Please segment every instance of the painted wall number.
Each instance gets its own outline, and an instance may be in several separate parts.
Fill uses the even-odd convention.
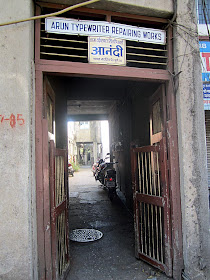
[[[25,121],[23,117],[22,118],[22,114],[17,114],[16,116],[12,113],[9,118],[5,118],[5,115],[0,115],[0,123],[3,123],[5,121],[9,121],[10,126],[13,128],[17,125],[16,124],[21,126],[25,124]]]

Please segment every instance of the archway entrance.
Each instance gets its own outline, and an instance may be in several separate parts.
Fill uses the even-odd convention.
[[[68,188],[65,178],[65,159],[61,160],[61,154],[56,149],[67,150],[67,124],[68,118],[71,114],[79,121],[84,121],[100,119],[108,119],[110,126],[110,145],[111,159],[115,157],[119,162],[118,178],[120,178],[119,188],[126,201],[128,207],[133,207],[135,222],[136,257],[140,258],[159,268],[175,279],[179,279],[182,267],[182,243],[181,216],[178,166],[178,151],[175,97],[173,91],[173,82],[170,75],[173,71],[172,62],[172,31],[169,26],[167,33],[167,42],[139,42],[126,38],[126,45],[125,62],[121,66],[101,65],[88,63],[88,36],[67,35],[54,33],[44,28],[44,22],[36,21],[36,165],[38,240],[38,257],[40,278],[63,278],[69,266],[68,248],[68,221],[60,218],[61,211],[68,211]],[[95,10],[80,10],[67,14],[68,18],[93,21],[102,20],[113,21],[113,31],[116,23],[125,24],[150,28],[159,28],[160,38],[152,33],[144,33],[149,39],[162,38],[166,35],[164,29],[167,22],[166,20]],[[108,53],[115,51],[116,56],[120,55],[120,51],[125,48],[125,44],[114,47],[108,46]],[[50,156],[48,144],[49,139],[54,142],[55,154],[58,158]],[[37,8],[37,15],[57,7],[43,4],[43,9]],[[63,195],[59,203],[52,208],[57,192]],[[161,99],[154,101],[153,96],[157,90],[161,91]],[[52,235],[51,224],[56,224],[57,228]],[[53,159],[52,163],[53,169],[49,170],[49,158]],[[55,189],[58,172],[60,181],[65,183],[59,183]],[[81,110],[86,104],[90,111]],[[134,36],[140,33],[135,29]],[[66,207],[59,207],[60,202]],[[50,200],[50,194],[55,195]],[[61,253],[59,258],[58,247]],[[101,105],[101,110],[97,111]]]
[[[172,258],[170,254],[172,249],[171,234],[171,214],[169,210],[169,173],[166,169],[168,155],[162,155],[163,148],[158,148],[157,143],[162,143],[164,138],[164,149],[167,153],[166,138],[166,115],[165,84],[158,82],[151,83],[140,81],[130,81],[126,79],[115,80],[111,79],[58,76],[53,74],[44,76],[44,117],[41,122],[49,125],[42,125],[43,145],[43,150],[48,159],[48,140],[54,141],[54,148],[67,150],[67,120],[71,119],[84,121],[108,118],[110,125],[110,146],[111,158],[117,158],[119,163],[117,173],[119,184],[119,191],[125,200],[127,206],[134,211],[136,238],[136,257],[141,258],[146,261],[164,271],[170,276],[172,275]],[[68,250],[68,231],[67,218],[57,223],[64,229],[65,243],[61,244],[62,237],[56,236],[56,228],[53,235],[45,234],[44,239],[49,241],[44,254],[49,251],[49,257],[54,255],[54,272],[58,278],[64,274],[69,263]],[[45,219],[49,224],[56,209],[49,209],[45,199],[47,215]],[[63,255],[57,253],[56,245],[50,246],[54,243],[63,248]],[[151,147],[151,151],[147,150],[134,150],[138,147],[144,146]],[[66,212],[68,210],[68,198],[64,203]],[[47,199],[47,184],[45,180],[44,190]],[[60,214],[59,209],[53,219],[58,219]],[[43,166],[48,169],[47,163],[43,157]],[[66,189],[62,187],[66,196],[68,196],[67,184]],[[160,153],[159,158],[153,156],[155,152]],[[56,262],[60,265],[60,270],[56,270]],[[145,185],[140,191],[140,182]],[[133,148],[132,159],[129,153]],[[154,99],[154,92],[159,98]],[[140,210],[142,216],[137,216]],[[140,193],[136,195],[138,187]],[[49,184],[54,184],[52,179]],[[151,187],[154,191],[150,193]],[[133,181],[130,175],[133,174]],[[65,173],[63,168],[63,177]]]

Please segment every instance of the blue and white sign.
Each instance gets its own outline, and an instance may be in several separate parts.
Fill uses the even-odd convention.
[[[166,32],[163,30],[146,28],[127,25],[107,22],[101,21],[100,22],[96,21],[79,20],[53,17],[45,18],[45,31],[49,33],[54,33],[70,35],[93,36],[102,36],[115,38],[128,40],[132,41],[136,41],[163,45],[166,44]]]
[[[200,52],[201,61],[202,71],[203,89],[203,94],[204,110],[210,110],[210,42],[208,41],[201,41],[199,42]]]
[[[89,63],[101,64],[116,65],[126,65],[126,41],[121,39],[102,37],[88,37],[88,59]]]
[[[210,42],[208,41],[201,41],[199,42],[200,52],[201,59],[202,73],[202,80],[205,82],[209,82],[210,80]]]
[[[204,106],[204,110],[210,110],[210,83],[204,83],[203,86],[203,94]]]
[[[210,84],[209,83],[207,84],[203,84],[203,98],[208,98],[210,101]]]

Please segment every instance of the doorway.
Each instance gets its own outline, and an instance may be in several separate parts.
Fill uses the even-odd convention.
[[[138,146],[140,147],[150,145],[150,112],[149,107],[150,103],[150,99],[153,94],[160,86],[160,82],[132,81],[125,79],[113,79],[94,77],[95,78],[67,76],[59,76],[52,73],[45,76],[46,77],[55,96],[54,107],[55,117],[54,121],[55,125],[55,131],[54,140],[56,148],[67,150],[68,141],[67,132],[67,123],[70,119],[77,121],[85,122],[89,120],[93,120],[108,119],[110,126],[110,159],[117,158],[119,163],[117,173],[119,185],[119,193],[126,206],[131,210],[133,207],[133,195],[131,175],[131,157],[130,152],[131,146]],[[48,246],[42,256],[44,259],[47,249],[49,252],[49,257],[52,253],[52,247]],[[37,128],[38,134],[42,135],[47,131],[40,132],[40,128]],[[42,118],[39,113],[38,122],[43,122]],[[49,242],[51,237],[45,234],[44,238],[48,238]],[[42,80],[40,74],[37,83]],[[167,125],[163,124],[164,131]],[[38,106],[42,107],[41,101]],[[48,212],[48,223],[50,216]],[[161,83],[166,90],[164,83]],[[68,113],[74,111],[74,114]],[[46,152],[46,148],[42,149]]]

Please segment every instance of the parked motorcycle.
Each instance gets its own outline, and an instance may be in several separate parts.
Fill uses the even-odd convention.
[[[73,178],[74,174],[74,170],[73,167],[71,163],[69,163],[68,166],[68,174],[70,177],[70,174]]]
[[[104,185],[105,187],[108,191],[108,196],[111,201],[117,196],[116,191],[116,185],[117,187],[116,180],[116,172],[113,166],[114,163],[109,163],[105,170]]]
[[[96,168],[95,179],[97,180],[101,183],[108,192],[108,196],[111,201],[117,196],[116,191],[116,185],[117,187],[116,180],[116,172],[114,167],[113,166],[113,165],[118,162],[105,162],[102,158],[99,162],[97,169]]]
[[[97,170],[98,164],[99,163],[94,163],[92,166],[92,171],[94,177],[95,175]]]

